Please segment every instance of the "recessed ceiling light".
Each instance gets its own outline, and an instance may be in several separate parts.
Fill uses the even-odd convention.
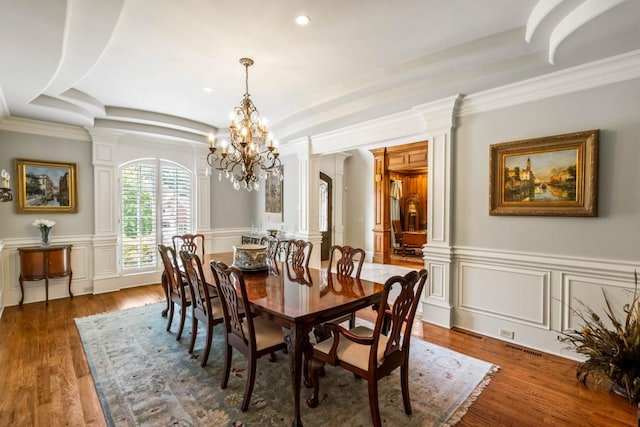
[[[304,15],[300,15],[295,18],[295,20],[296,24],[300,26],[305,26],[309,24],[310,23],[310,19],[308,16]]]
[[[205,92],[209,93],[213,92],[213,89],[210,87],[204,87],[202,90]]]

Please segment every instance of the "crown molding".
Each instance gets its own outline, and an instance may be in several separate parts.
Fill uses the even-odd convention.
[[[580,91],[633,79],[640,78],[640,50],[635,50],[627,53],[596,61],[507,85],[465,96],[458,115],[462,116],[490,111]]]
[[[69,139],[86,142],[90,142],[91,138],[87,130],[81,127],[34,120],[14,117],[9,117],[0,121],[0,130],[54,137]]]

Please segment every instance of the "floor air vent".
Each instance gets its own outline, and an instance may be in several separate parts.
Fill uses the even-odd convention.
[[[516,345],[510,344],[505,344],[505,348],[506,347],[510,349],[522,352],[531,355],[538,357],[542,357],[542,353],[540,352],[525,348]]]

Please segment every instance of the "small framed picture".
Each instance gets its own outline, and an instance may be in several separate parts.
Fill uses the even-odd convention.
[[[490,215],[571,216],[597,216],[598,148],[599,130],[592,130],[580,132],[490,145]]]
[[[68,163],[20,159],[16,159],[16,211],[20,213],[39,212],[62,213],[77,213],[77,163]]]

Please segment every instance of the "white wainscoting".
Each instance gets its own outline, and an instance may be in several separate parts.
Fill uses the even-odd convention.
[[[117,260],[117,236],[88,236],[54,236],[52,244],[72,244],[71,267],[73,272],[71,289],[74,295],[95,294],[116,291],[124,288],[160,282],[162,268],[160,261],[156,271],[131,274],[122,274],[119,270]],[[19,282],[19,261],[18,248],[39,245],[39,239],[8,239],[0,242],[0,309],[18,304],[21,296]],[[248,228],[222,229],[202,231],[205,236],[206,252],[232,252],[233,246],[241,243],[241,236],[250,232]],[[24,303],[45,301],[45,286],[44,281],[24,281],[25,292]],[[49,279],[49,300],[68,297],[68,277]]]
[[[561,356],[578,359],[577,354],[567,349],[566,345],[558,341],[559,331],[581,327],[581,321],[575,315],[575,310],[583,311],[580,301],[600,312],[604,305],[603,292],[609,297],[614,307],[620,308],[629,300],[629,291],[634,289],[634,269],[640,270],[640,266],[631,262],[601,259],[592,259],[456,247],[454,253],[453,326]],[[513,332],[513,339],[507,337]]]

